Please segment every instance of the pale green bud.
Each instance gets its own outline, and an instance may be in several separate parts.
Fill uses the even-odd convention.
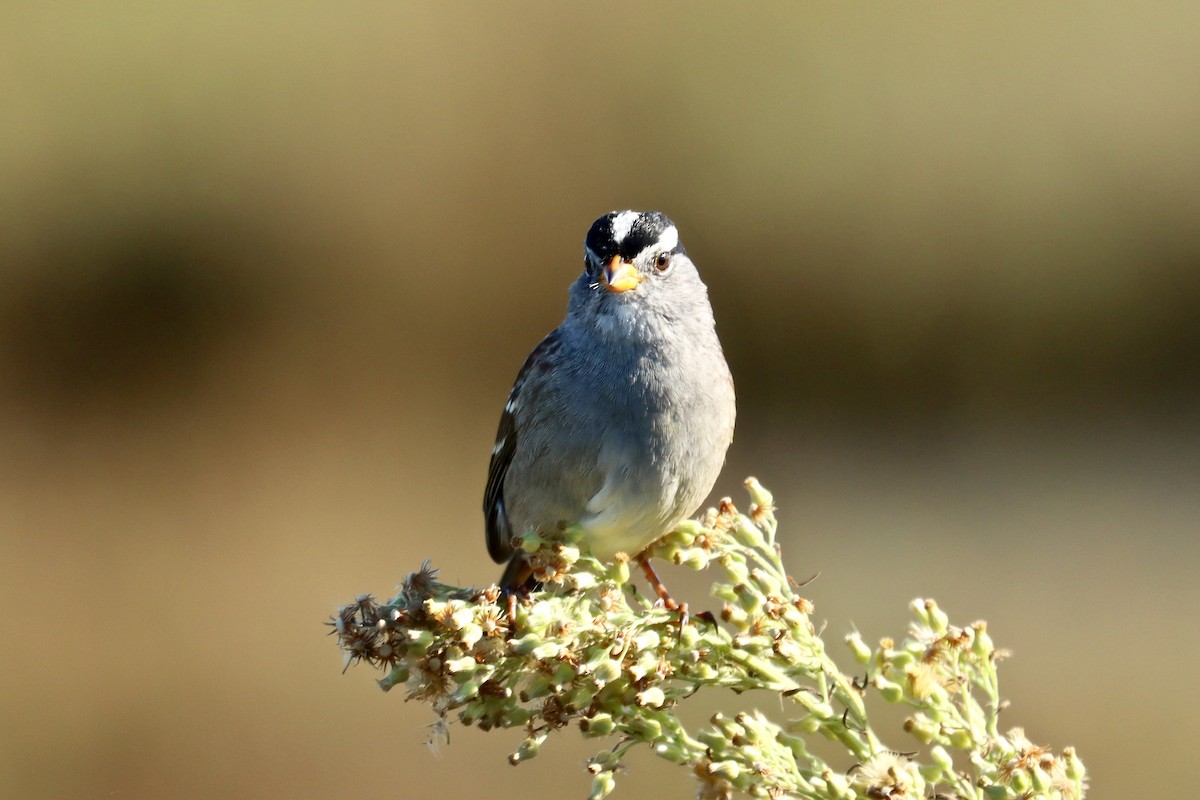
[[[759,655],[772,649],[773,644],[773,640],[767,636],[763,635],[750,635],[746,633],[742,633],[734,636],[732,642],[733,646],[738,648],[752,655]]]
[[[929,605],[931,601],[924,598],[918,597],[909,602],[909,609],[916,618],[919,625],[932,631],[937,633],[929,614]]]
[[[661,688],[655,687],[651,687],[636,694],[636,702],[639,706],[646,707],[660,708],[665,704],[666,700],[665,694]]]
[[[987,627],[986,622],[979,621],[971,625],[975,635],[972,645],[972,652],[978,657],[982,659],[987,659],[994,653],[995,649],[994,643],[987,631]]]
[[[733,587],[738,597],[738,603],[742,609],[751,614],[758,612],[762,608],[763,602],[763,598],[762,594],[746,584],[740,583]]]
[[[576,571],[567,575],[563,581],[563,586],[569,590],[576,590],[581,591],[593,588],[598,584],[597,578],[589,572]]]
[[[468,649],[472,648],[484,635],[481,627],[473,622],[464,625],[459,632],[459,641]]]
[[[668,562],[678,564],[682,558],[681,554],[686,548],[675,542],[668,541],[661,542],[654,548],[656,556]]]
[[[653,650],[658,648],[661,640],[659,634],[653,630],[646,630],[633,638],[632,644],[635,651]]]
[[[630,574],[629,560],[626,558],[617,558],[609,569],[607,575],[608,579],[619,585],[623,585],[629,582]]]
[[[1051,786],[1052,780],[1049,774],[1038,765],[1035,764],[1028,770],[1032,787],[1039,793],[1047,791]]]
[[[469,656],[465,656],[460,658],[448,659],[442,663],[447,672],[451,673],[452,675],[465,672],[469,673],[474,671],[478,665],[474,658]]]
[[[407,663],[399,663],[390,670],[387,676],[379,681],[381,687],[385,692],[396,685],[405,683],[409,680],[410,674],[410,669]]]
[[[845,641],[851,650],[854,658],[860,664],[865,664],[869,663],[872,653],[869,647],[866,645],[859,632],[855,631],[845,636]]]
[[[636,682],[656,671],[659,663],[659,659],[656,653],[648,651],[642,654],[634,664],[629,667],[629,673]]]
[[[546,696],[554,691],[554,684],[550,677],[538,672],[518,694],[519,699],[523,702],[539,699]]]
[[[741,766],[735,761],[727,760],[711,762],[708,766],[707,770],[709,774],[719,777],[729,781],[735,781],[741,774]]]
[[[742,712],[737,714],[735,718],[738,723],[742,725],[745,732],[745,737],[748,742],[755,745],[760,744],[766,738],[770,738],[770,736],[764,737],[764,730],[769,723],[756,712],[755,714],[749,714]]]
[[[659,757],[674,763],[687,763],[690,759],[690,755],[682,745],[673,741],[668,742],[660,742],[654,746],[654,751]]]
[[[592,702],[596,695],[596,688],[592,685],[587,683],[583,683],[570,691],[565,698],[564,703],[567,707],[575,709],[588,708],[592,706]]]
[[[475,617],[475,613],[473,609],[469,607],[464,607],[458,609],[451,614],[448,619],[449,626],[455,629],[460,630],[468,624],[473,622]]]
[[[523,761],[526,761],[536,757],[540,750],[541,744],[546,738],[545,734],[534,735],[524,739],[517,751],[509,756],[510,763],[515,766]]]
[[[414,650],[414,655],[423,655],[433,643],[434,637],[431,631],[424,629],[408,629],[405,633],[412,649]]]
[[[558,613],[553,603],[541,599],[526,610],[522,621],[525,627],[532,629],[541,630],[558,619]]]
[[[529,654],[534,658],[538,660],[546,660],[557,656],[563,651],[563,646],[556,642],[546,641],[534,647]]]
[[[940,734],[940,726],[923,714],[919,713],[905,720],[904,730],[923,744],[928,744],[935,740]]]
[[[544,638],[532,633],[523,636],[508,640],[508,648],[513,652],[520,655],[527,655],[531,654],[533,650],[540,646],[545,642]]]
[[[693,546],[696,536],[704,530],[699,524],[689,520],[681,524],[658,540],[657,547],[665,546],[672,549],[687,548]]]
[[[937,604],[935,600],[931,599],[926,599],[926,608],[930,626],[936,633],[944,633],[948,630],[949,620],[948,616]]]
[[[807,615],[802,611],[793,603],[789,603],[783,606],[782,616],[784,621],[792,626],[805,626],[802,629],[811,634],[811,626],[808,625]],[[819,640],[814,640],[814,644],[819,644]]]
[[[891,664],[892,659],[896,657],[897,652],[894,648],[894,642],[889,638],[886,637],[880,640],[879,648],[873,653],[873,657],[877,666],[884,669],[889,669]]]
[[[619,754],[613,750],[604,750],[590,758],[585,768],[589,774],[596,775],[603,771],[612,771],[621,768],[621,759]]]
[[[957,728],[947,731],[942,731],[946,734],[949,744],[956,749],[965,750],[970,750],[973,746],[973,740],[968,730],[961,728]]]
[[[1009,774],[1008,784],[1011,790],[1019,794],[1023,794],[1029,791],[1032,787],[1032,782],[1029,775],[1025,770],[1017,768],[1012,770]]]
[[[479,689],[484,681],[482,678],[476,676],[469,680],[464,681],[453,694],[452,697],[455,703],[462,703],[477,697]]]
[[[731,584],[744,583],[749,580],[749,568],[744,558],[737,554],[731,553],[725,553],[720,558],[720,564],[727,574]]]
[[[626,727],[630,734],[644,741],[654,741],[661,737],[663,732],[661,723],[653,718],[639,717],[632,717],[626,725]]]
[[[766,507],[773,507],[774,501],[772,493],[765,488],[755,477],[749,477],[744,481],[744,485],[753,503],[759,506]]]
[[[709,720],[726,738],[730,740],[743,737],[745,732],[743,726],[734,719],[727,716],[720,712],[715,712]]]
[[[481,719],[485,712],[483,704],[476,699],[466,705],[459,713],[458,719],[461,724],[469,727],[473,725]]]
[[[722,752],[731,745],[729,739],[722,731],[707,728],[699,730],[694,737],[707,747],[716,752]]]
[[[738,597],[731,584],[723,583],[715,583],[712,588],[712,595],[718,599],[725,601],[727,603],[738,603]]]
[[[761,532],[747,517],[739,516],[731,530],[735,540],[741,545],[748,548],[760,548],[766,543]]]
[[[531,531],[518,537],[514,543],[525,553],[534,553],[548,542],[535,531]]]
[[[613,772],[605,770],[597,774],[593,777],[591,791],[587,800],[601,800],[609,795],[615,789],[616,783]]]
[[[449,613],[448,609],[449,601],[443,600],[438,600],[433,598],[429,598],[424,601],[424,608],[426,612],[431,618],[438,619],[446,617]]]
[[[600,712],[588,717],[583,717],[580,721],[580,727],[582,732],[589,737],[601,737],[610,735],[615,729],[615,723],[611,714]]]
[[[622,673],[622,669],[620,663],[612,659],[606,659],[598,664],[592,671],[592,678],[597,685],[602,687],[608,683],[618,679]]]
[[[789,637],[784,637],[774,641],[774,649],[778,656],[786,662],[790,664],[800,664],[805,658],[803,650],[799,644]]]
[[[1063,749],[1062,760],[1064,761],[1065,773],[1068,778],[1077,783],[1083,780],[1086,774],[1086,770],[1082,762],[1078,758],[1074,747],[1067,747]]]
[[[532,717],[532,713],[527,709],[517,706],[509,706],[505,708],[502,725],[509,728],[521,727],[526,726]]]
[[[900,685],[881,676],[876,676],[873,680],[874,685],[879,691],[884,700],[889,703],[897,703],[902,701],[904,697],[904,692]]]
[[[739,761],[743,763],[747,762],[751,764],[758,763],[765,763],[767,757],[760,747],[743,742],[738,744],[736,754]]]
[[[750,570],[750,576],[754,583],[761,588],[762,592],[768,594],[780,594],[783,589],[779,580],[768,572],[760,567],[756,567]]]
[[[679,564],[698,571],[704,569],[709,564],[709,557],[707,552],[701,548],[693,548],[680,549],[673,556],[674,563]]]
[[[740,630],[745,630],[749,625],[749,618],[746,612],[737,605],[727,603],[723,606],[722,613],[722,619]]]
[[[907,651],[891,651],[891,657],[889,660],[890,665],[896,670],[902,671],[915,664],[918,660],[916,655]]]
[[[577,676],[577,671],[570,663],[562,662],[557,665],[553,674],[554,682],[560,685],[574,681]]]
[[[855,797],[851,787],[850,780],[845,776],[827,770],[822,773],[822,778],[826,785],[825,790],[826,796],[835,800],[842,800]]]

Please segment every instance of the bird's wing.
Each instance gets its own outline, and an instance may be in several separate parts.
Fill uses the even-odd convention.
[[[519,373],[504,407],[491,457],[483,502],[483,511],[485,516],[486,538],[489,553],[496,562],[503,562],[513,554],[512,540],[513,534],[507,515],[503,490],[505,477],[512,462],[517,444],[516,416],[521,402],[521,390],[531,373],[546,369],[549,365],[547,360],[559,347],[559,332],[556,328],[530,354]]]

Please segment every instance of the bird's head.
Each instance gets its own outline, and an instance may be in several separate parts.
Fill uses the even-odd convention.
[[[626,210],[611,212],[597,219],[587,234],[584,250],[584,269],[590,285],[617,294],[646,291],[649,287],[642,286],[648,281],[653,284],[667,279],[678,261],[686,261],[686,254],[674,223],[659,211],[641,212]]]

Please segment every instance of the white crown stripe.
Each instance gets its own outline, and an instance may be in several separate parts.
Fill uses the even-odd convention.
[[[612,240],[619,245],[626,237],[629,233],[633,225],[640,216],[639,212],[633,211],[623,211],[612,219]]]

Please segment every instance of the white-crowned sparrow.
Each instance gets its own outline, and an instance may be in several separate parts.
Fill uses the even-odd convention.
[[[504,408],[490,464],[483,505],[489,554],[498,562],[510,560],[500,584],[508,588],[525,584],[531,575],[519,551],[515,553],[512,538],[532,530],[551,530],[563,524],[579,524],[594,555],[608,560],[620,551],[634,557],[698,508],[713,487],[733,436],[736,409],[733,382],[717,336],[707,290],[681,244],[676,226],[660,212],[619,211],[604,215],[591,226],[584,245],[584,271],[570,288],[566,319],[533,350],[519,373]]]

